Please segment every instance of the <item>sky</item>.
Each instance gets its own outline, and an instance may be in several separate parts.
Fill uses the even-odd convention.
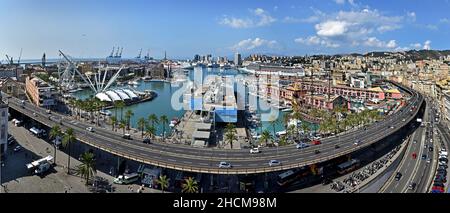
[[[45,51],[47,58],[58,58],[59,49],[73,57],[94,58],[108,56],[114,46],[124,47],[123,57],[136,57],[142,47],[144,55],[149,51],[152,57],[162,58],[166,50],[169,58],[188,59],[195,54],[231,57],[236,51],[245,55],[256,53],[283,55],[362,53],[373,51],[400,51],[414,49],[450,49],[450,0],[435,0],[431,1],[417,0],[276,0],[132,0],[125,1],[113,0],[2,0],[0,7],[0,60],[4,60],[5,53],[17,59],[23,48],[22,59],[39,59]]]

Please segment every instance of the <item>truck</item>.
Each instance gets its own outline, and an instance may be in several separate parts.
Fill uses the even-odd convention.
[[[417,122],[420,123],[424,122],[423,121],[421,118],[417,118]]]
[[[53,160],[53,156],[50,156],[50,155],[46,157],[32,162],[28,164],[26,164],[26,167],[30,173],[37,175],[41,175],[48,171],[51,167]]]

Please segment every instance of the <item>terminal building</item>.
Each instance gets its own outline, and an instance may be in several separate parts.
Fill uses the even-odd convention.
[[[97,93],[95,97],[104,102],[112,102],[121,101],[128,102],[135,101],[139,99],[139,96],[134,92],[129,89],[113,89],[115,90],[111,90],[104,92]]]

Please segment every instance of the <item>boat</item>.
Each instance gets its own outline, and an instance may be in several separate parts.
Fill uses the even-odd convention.
[[[107,110],[102,110],[101,109],[100,114],[107,116],[111,116],[112,115],[111,111]]]
[[[181,121],[177,118],[173,118],[170,123],[169,126],[169,127],[173,127],[172,128],[179,124],[180,122]]]
[[[149,82],[153,79],[151,78],[153,77],[147,76],[140,78],[145,82]]]
[[[84,91],[83,90],[82,88],[77,88],[75,89],[70,90],[67,92],[71,93],[75,93],[80,91]]]
[[[139,82],[137,81],[129,81],[128,83],[129,85],[138,86],[139,84]]]
[[[291,112],[294,110],[291,108],[286,108],[281,110],[283,112]]]

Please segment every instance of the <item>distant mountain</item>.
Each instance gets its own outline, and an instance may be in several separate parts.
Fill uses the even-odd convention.
[[[377,57],[390,56],[401,55],[406,58],[404,59],[416,61],[418,60],[433,59],[438,59],[441,57],[450,55],[450,50],[408,50],[410,51],[400,52],[372,52],[364,54],[364,56],[370,56]]]

